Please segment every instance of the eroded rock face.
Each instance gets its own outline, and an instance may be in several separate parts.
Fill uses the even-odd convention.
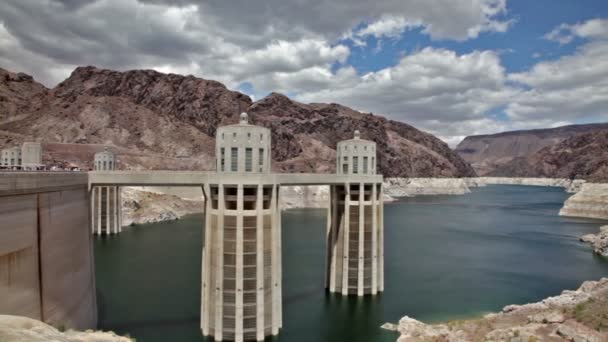
[[[89,330],[84,332],[72,331],[61,332],[55,328],[39,321],[25,317],[4,315],[0,315],[0,341],[5,342],[46,342],[50,341],[57,342],[133,342],[130,338],[119,336],[112,332],[107,332],[93,331]]]
[[[600,228],[600,232],[596,235],[592,234],[585,235],[580,238],[580,241],[590,243],[595,253],[604,256],[608,257],[608,226],[604,226]]]
[[[582,186],[581,190],[569,198],[565,203],[559,214],[562,216],[583,217],[603,219],[608,219],[608,183],[586,183]]]
[[[578,178],[597,183],[608,182],[608,136],[608,126],[604,128],[572,136],[554,145],[548,146],[528,156],[516,158],[486,175],[492,176],[527,177]]]
[[[0,124],[18,120],[26,116],[32,111],[40,109],[43,105],[43,103],[47,90],[44,86],[34,81],[32,77],[23,73],[13,73],[0,68]]]
[[[126,226],[133,224],[140,224],[169,221],[178,219],[185,215],[197,213],[202,213],[204,206],[204,202],[200,200],[185,199],[177,196],[158,192],[143,191],[135,187],[125,187],[122,189],[123,221],[123,225]]]
[[[548,298],[540,302],[522,305],[512,305],[505,307],[501,313],[489,314],[479,319],[449,322],[443,324],[429,325],[406,316],[401,319],[397,328],[400,335],[398,342],[423,341],[435,342],[472,341],[502,341],[517,342],[540,341],[608,341],[608,330],[604,326],[604,317],[608,317],[608,278],[604,278],[599,281],[586,281],[576,291],[564,291],[561,295]],[[394,325],[387,324],[382,326],[394,331]]]
[[[8,144],[32,139],[56,144],[46,149],[45,160],[61,165],[67,162],[85,169],[89,167],[88,160],[93,158],[85,149],[56,143],[77,143],[82,146],[112,145],[121,158],[120,167],[124,169],[188,169],[209,170],[214,167],[214,135],[218,126],[237,122],[240,112],[248,111],[252,122],[272,129],[273,167],[276,171],[329,173],[335,170],[335,148],[338,141],[351,138],[355,130],[360,130],[363,138],[372,139],[378,143],[378,172],[390,177],[459,177],[476,175],[471,167],[439,139],[404,123],[392,121],[376,115],[361,113],[339,104],[302,104],[276,93],[254,103],[245,95],[228,89],[220,83],[189,76],[165,74],[150,70],[139,70],[120,72],[89,67],[78,67],[68,78],[53,89],[49,90],[34,82],[43,92],[36,97],[44,106],[23,106],[12,96],[7,96],[7,103],[15,108],[15,120],[4,123],[0,120],[0,148]],[[33,89],[18,89],[25,99],[40,91]]]
[[[532,173],[532,171],[538,172],[550,168],[550,165],[537,165],[538,169],[522,161],[542,150],[556,145],[567,139],[579,134],[592,132],[600,130],[608,130],[608,124],[603,123],[599,124],[573,125],[554,128],[506,132],[488,135],[471,136],[467,137],[457,146],[456,150],[466,161],[471,163],[479,175],[483,176],[490,175],[496,175],[512,177],[559,177],[555,174]],[[547,150],[532,159],[538,160],[544,153],[554,153]],[[561,177],[569,177],[568,174]],[[574,157],[579,159],[580,155]]]
[[[385,194],[391,197],[405,197],[423,195],[441,195],[445,194],[450,195],[461,195],[471,192],[465,179],[459,178],[385,178],[383,186]]]

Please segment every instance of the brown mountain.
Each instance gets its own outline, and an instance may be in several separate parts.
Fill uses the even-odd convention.
[[[466,137],[455,149],[463,159],[471,164],[479,175],[489,175],[493,174],[504,165],[508,164],[515,159],[529,156],[537,152],[546,147],[555,145],[568,138],[581,133],[597,131],[597,130],[608,129],[608,123],[600,123],[596,124],[573,125],[547,129],[512,131],[489,135],[479,135]],[[504,171],[501,173],[508,173]]]
[[[64,81],[52,89],[46,89],[26,75],[20,74],[32,84],[17,89],[14,77],[4,77],[0,82],[3,104],[17,108],[7,121],[0,124],[0,147],[29,140],[44,141],[46,161],[58,164],[73,164],[89,168],[93,153],[108,145],[118,154],[123,169],[190,169],[209,170],[213,168],[215,130],[220,125],[238,122],[239,113],[247,110],[253,123],[272,128],[273,168],[278,171],[305,172],[332,172],[335,167],[335,146],[339,140],[351,138],[354,130],[359,129],[363,137],[377,141],[379,169],[385,176],[457,177],[474,175],[473,169],[440,140],[409,125],[374,115],[362,113],[338,104],[301,104],[275,92],[254,104],[248,96],[228,89],[220,83],[189,76],[165,74],[150,70],[120,72],[80,66]],[[14,89],[22,97],[12,96],[3,89]],[[2,70],[3,74],[15,75]]]
[[[491,176],[528,177],[542,177],[580,179],[596,182],[608,182],[608,128],[578,134],[568,138],[554,145],[546,147],[526,157],[518,157],[503,165],[490,173]]]
[[[40,108],[41,104],[40,100],[47,90],[44,86],[34,81],[31,76],[21,73],[13,73],[0,68],[0,124],[6,123],[12,121],[21,119],[26,115]]]

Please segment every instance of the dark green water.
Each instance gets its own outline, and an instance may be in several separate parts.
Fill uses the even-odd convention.
[[[276,340],[281,342],[312,341],[396,341],[396,335],[378,328],[384,322],[395,322],[405,314],[427,322],[469,317],[500,309],[505,305],[535,301],[576,287],[583,281],[608,276],[608,260],[595,256],[587,245],[577,242],[581,234],[597,232],[602,221],[559,217],[557,213],[568,195],[560,188],[509,186],[487,186],[465,196],[432,196],[411,198],[385,206],[385,293],[374,298],[344,298],[340,295],[330,295],[323,289],[325,211],[309,209],[286,211],[283,215],[283,283],[284,327]],[[98,238],[95,243],[96,266],[100,328],[134,336],[139,342],[170,341],[202,341],[199,328],[202,225],[202,216],[191,216],[175,222],[152,224],[125,229],[118,237]]]

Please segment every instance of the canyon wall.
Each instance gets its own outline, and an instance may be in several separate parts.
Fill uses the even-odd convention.
[[[96,294],[92,242],[89,227],[89,213],[87,185],[87,176],[83,173],[28,174],[20,173],[3,173],[0,181],[0,283],[0,313],[25,316],[40,320],[59,327],[82,329],[94,327],[97,321]]]
[[[586,183],[582,186],[581,190],[572,196],[565,202],[564,207],[560,210],[560,215],[564,216],[583,217],[603,219],[608,219],[608,183]]]
[[[584,159],[586,154],[588,160],[608,160],[604,158],[598,158],[598,153],[586,153],[589,147],[576,153],[569,153],[575,148],[587,143],[588,138],[583,137],[588,134],[603,130],[608,132],[608,123],[600,123],[596,124],[574,125],[545,129],[512,131],[488,135],[468,136],[454,149],[465,161],[469,162],[480,176],[535,177],[565,177],[575,178],[570,174],[566,174],[557,176],[555,172],[555,166],[565,170],[570,162],[566,156],[571,155],[572,159]],[[561,147],[553,148],[569,138],[573,138],[571,142],[566,144],[568,148]],[[583,168],[581,164],[568,170],[583,173]],[[575,137],[581,134],[583,138]]]

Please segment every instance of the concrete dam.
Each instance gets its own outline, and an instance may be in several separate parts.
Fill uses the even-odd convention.
[[[282,287],[280,187],[284,185],[329,185],[331,194],[328,209],[326,237],[327,242],[325,287],[331,292],[357,296],[374,295],[384,290],[384,247],[382,176],[376,173],[376,143],[362,139],[357,130],[352,139],[337,143],[336,174],[293,174],[271,173],[271,133],[269,129],[249,124],[247,114],[243,113],[238,124],[218,128],[216,138],[216,172],[175,171],[117,171],[115,157],[107,151],[95,156],[95,172],[6,172],[0,174],[0,297],[11,299],[0,303],[0,314],[24,315],[62,326],[79,329],[95,327],[96,321],[95,278],[91,239],[94,234],[120,234],[120,186],[185,186],[202,188],[205,200],[205,242],[202,250],[201,295],[201,332],[217,340],[262,341],[266,337],[279,334],[282,325]]]

